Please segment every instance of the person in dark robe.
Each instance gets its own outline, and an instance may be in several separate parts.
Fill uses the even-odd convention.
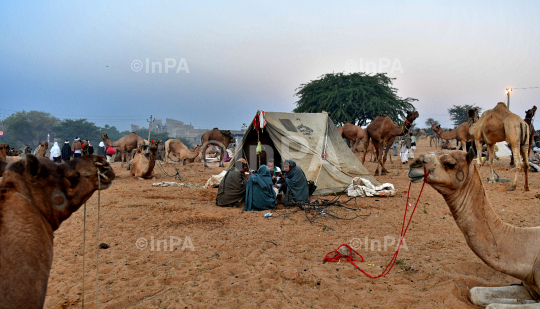
[[[228,171],[221,182],[218,188],[218,192],[216,198],[216,205],[221,206],[235,206],[239,205],[244,202],[246,194],[246,185],[249,177],[245,174],[248,169],[247,163],[244,159],[240,159],[235,163],[235,167]]]
[[[69,161],[72,153],[71,151],[71,147],[69,143],[69,140],[66,140],[61,150],[61,155],[62,159],[64,162]]]
[[[104,157],[105,159],[106,153],[106,146],[103,141],[101,141],[98,146],[97,154],[100,156]]]
[[[286,173],[279,176],[285,181],[286,186],[285,190],[286,190],[284,205],[288,205],[305,202],[309,202],[309,192],[307,179],[304,173],[301,168],[297,166],[293,160],[286,160],[283,164],[283,171]]]
[[[266,165],[261,165],[258,170],[257,173],[250,176],[247,182],[246,189],[246,197],[244,211],[253,211],[266,210],[276,207],[276,193],[273,188],[272,177],[270,171]]]
[[[87,140],[86,141],[88,145],[88,155],[93,155],[94,153],[94,149],[92,144]]]

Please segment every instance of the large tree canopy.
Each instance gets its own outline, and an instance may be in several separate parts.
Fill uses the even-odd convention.
[[[336,125],[341,125],[348,121],[358,125],[366,125],[368,121],[373,119],[380,114],[388,114],[395,122],[405,118],[407,111],[415,110],[411,102],[418,100],[411,98],[402,99],[397,94],[397,89],[392,87],[394,78],[389,77],[382,73],[371,75],[359,72],[349,74],[339,73],[325,74],[318,79],[302,85],[296,89],[298,100],[294,112],[317,113],[324,111],[328,112],[330,117]]]
[[[427,120],[426,118],[425,125],[429,128],[431,128],[431,126],[438,125],[440,125],[440,122],[432,118],[428,118]]]
[[[468,117],[467,113],[469,109],[473,109],[474,108],[478,109],[479,115],[481,111],[481,108],[477,106],[471,105],[453,105],[453,107],[448,109],[449,115],[450,113],[450,118],[453,122],[454,126],[456,127],[465,122],[468,122]]]
[[[13,147],[21,146],[27,144],[34,148],[41,142],[47,141],[48,134],[52,132],[53,127],[59,123],[59,120],[48,113],[37,111],[21,112],[16,112],[7,117],[4,121],[5,130],[4,135],[4,142],[8,143]]]
[[[62,140],[68,140],[73,141],[76,137],[80,137],[83,140],[89,140],[91,144],[98,144],[101,140],[100,133],[101,129],[93,123],[88,121],[85,119],[79,119],[75,120],[69,119],[64,119],[58,126],[54,127],[55,138],[59,138]]]

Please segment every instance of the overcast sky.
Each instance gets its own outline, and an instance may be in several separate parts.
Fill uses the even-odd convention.
[[[445,126],[451,126],[447,110],[452,105],[475,104],[487,110],[506,100],[505,87],[540,87],[540,5],[539,1],[521,2],[484,1],[476,4],[465,1],[452,1],[451,5],[417,1],[369,2],[294,1],[241,2],[237,1],[115,1],[55,1],[8,1],[0,0],[0,120],[14,111],[42,110],[60,118],[86,118],[101,126],[107,123],[127,131],[131,123],[145,125],[150,114],[159,119],[172,118],[206,128],[240,129],[243,123],[249,123],[257,110],[290,112],[295,106],[295,88],[326,73],[365,71],[387,72],[393,77],[400,96],[417,98],[415,105],[420,114],[418,125],[422,128],[428,116],[437,119]],[[511,96],[511,110],[523,117],[526,109],[539,104],[540,88],[514,90]]]

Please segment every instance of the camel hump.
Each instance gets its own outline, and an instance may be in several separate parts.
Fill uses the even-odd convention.
[[[213,130],[220,130],[216,127],[214,127]]]

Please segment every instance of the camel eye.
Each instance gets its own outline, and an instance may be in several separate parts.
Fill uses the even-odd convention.
[[[447,162],[443,164],[445,165],[444,166],[448,169],[452,169],[454,168],[456,164],[454,162],[454,164]]]

